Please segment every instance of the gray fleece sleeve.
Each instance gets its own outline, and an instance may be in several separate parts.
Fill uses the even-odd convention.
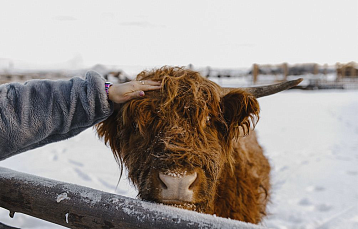
[[[107,96],[104,87],[104,79],[96,72],[91,71],[86,73],[86,80],[77,77],[70,80],[59,80],[55,81],[47,80],[32,80],[23,84],[15,83],[0,85],[0,160],[28,150],[36,148],[52,142],[58,141],[69,138],[75,135],[99,122],[104,120],[110,116],[113,111],[113,104],[107,100]]]

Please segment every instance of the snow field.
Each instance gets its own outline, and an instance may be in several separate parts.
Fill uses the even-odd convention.
[[[358,103],[358,91],[335,91],[305,92],[292,90],[281,94],[260,99],[261,109],[261,118],[257,128],[259,140],[271,162],[273,167],[272,176],[272,202],[269,207],[270,216],[263,222],[266,226],[274,228],[337,228],[337,224],[342,228],[358,228],[358,166],[358,125],[357,121]]]

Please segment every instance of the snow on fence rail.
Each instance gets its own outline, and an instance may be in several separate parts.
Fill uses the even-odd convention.
[[[259,226],[238,221],[208,215],[164,205],[146,202],[81,186],[57,181],[23,173],[0,167],[0,207],[10,210],[10,216],[18,212],[26,214],[67,227],[74,228],[186,228],[235,228],[249,229],[263,228]]]

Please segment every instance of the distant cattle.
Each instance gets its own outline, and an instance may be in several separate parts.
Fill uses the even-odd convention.
[[[300,80],[269,86],[243,89],[235,88],[223,88],[192,70],[176,67],[164,67],[157,70],[140,72],[136,80],[149,80],[162,81],[163,88],[159,91],[146,92],[146,97],[132,100],[120,106],[111,117],[97,126],[98,133],[110,146],[117,161],[121,167],[126,166],[129,178],[138,189],[138,196],[145,200],[171,205],[182,208],[253,223],[259,223],[266,214],[266,205],[269,200],[270,192],[270,165],[258,142],[253,128],[258,121],[260,109],[256,98],[282,91],[298,84]]]

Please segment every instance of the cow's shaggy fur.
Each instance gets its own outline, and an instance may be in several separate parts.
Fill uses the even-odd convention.
[[[266,213],[266,204],[269,198],[269,177],[270,167],[256,139],[256,135],[252,128],[257,123],[259,112],[259,106],[257,100],[251,94],[239,89],[224,94],[220,86],[201,76],[198,72],[176,67],[164,67],[153,71],[144,71],[137,76],[137,80],[145,80],[150,79],[162,82],[163,88],[159,91],[146,92],[146,97],[132,100],[124,104],[108,119],[97,126],[98,134],[109,144],[118,163],[127,167],[129,178],[138,189],[140,198],[151,201],[161,202],[159,193],[161,185],[158,173],[170,171],[183,172],[197,172],[198,176],[196,183],[193,189],[194,195],[193,203],[180,207],[257,224]]]

